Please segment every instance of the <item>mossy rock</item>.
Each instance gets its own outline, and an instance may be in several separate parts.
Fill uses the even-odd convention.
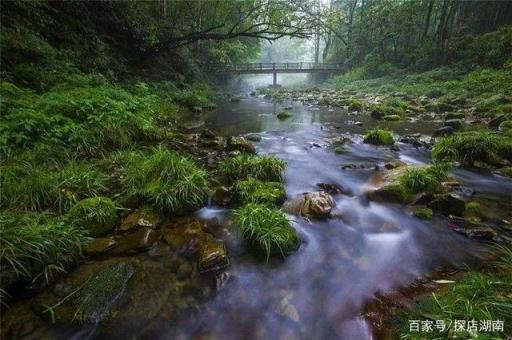
[[[227,141],[227,150],[232,151],[239,151],[243,153],[253,154],[257,152],[253,144],[248,141],[243,137],[229,137]]]
[[[117,211],[115,203],[110,199],[106,197],[92,197],[80,201],[73,206],[68,213],[67,216],[71,222],[77,226],[85,229],[89,231],[90,236],[95,237],[104,235],[114,229],[117,218]]]
[[[381,118],[384,120],[387,121],[398,121],[402,118],[398,115],[387,115]]]
[[[465,118],[465,114],[464,113],[456,112],[450,112],[452,113],[447,113],[444,118],[445,120],[458,119],[463,119]]]
[[[383,202],[399,203],[403,204],[406,203],[411,199],[407,192],[403,186],[397,183],[392,183],[383,186],[380,188],[369,192],[368,195],[369,198],[374,201]]]
[[[334,153],[339,155],[342,154],[346,153],[347,151],[345,147],[343,146],[336,146],[334,149]]]
[[[394,143],[394,139],[390,131],[379,129],[373,129],[368,131],[364,138],[363,142],[367,144],[380,145],[393,145]]]
[[[465,201],[456,195],[451,193],[447,194],[436,195],[432,201],[427,205],[435,211],[439,211],[447,215],[462,216],[466,209],[466,205]]]
[[[43,305],[36,305],[36,311],[44,318],[49,318],[53,321],[59,324],[97,324],[112,317],[113,313],[124,294],[129,282],[135,271],[133,265],[127,262],[120,262],[109,265],[86,278],[84,282],[79,283],[79,285],[71,283],[63,283],[54,289],[55,296],[51,295],[43,295],[38,301]]]
[[[291,111],[287,110],[283,110],[277,113],[277,118],[280,120],[285,120],[289,118],[293,115]]]
[[[464,121],[460,119],[448,119],[450,120],[445,120],[444,125],[444,126],[448,126],[453,128],[455,130],[460,130],[464,125]]]
[[[363,103],[361,100],[357,99],[352,99],[349,101],[348,108],[349,110],[353,110],[360,111],[363,107]]]
[[[433,212],[432,209],[429,208],[424,206],[416,206],[412,208],[413,216],[417,217],[423,220],[432,220],[433,216]]]
[[[512,120],[507,120],[502,122],[501,122],[498,128],[499,131],[503,131],[512,130]]]
[[[268,205],[280,205],[286,200],[286,194],[284,186],[281,182],[265,182],[250,178],[249,179],[237,181],[234,187],[235,196],[238,201],[243,204],[252,203],[258,203]]]

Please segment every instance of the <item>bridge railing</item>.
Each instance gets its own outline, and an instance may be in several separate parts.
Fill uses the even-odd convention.
[[[340,70],[344,68],[343,64],[324,63],[304,62],[297,62],[293,63],[252,63],[242,64],[228,65],[214,64],[213,67],[218,71],[230,72],[245,71],[268,71],[277,70],[275,71],[284,70]]]

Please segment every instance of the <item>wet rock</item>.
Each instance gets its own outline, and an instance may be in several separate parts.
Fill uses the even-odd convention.
[[[249,134],[244,137],[249,141],[256,142],[260,142],[262,139],[262,137],[258,134]]]
[[[456,112],[454,113],[447,113],[445,116],[445,120],[459,119],[463,119],[465,118],[465,114],[464,113]]]
[[[284,203],[283,208],[287,213],[303,216],[324,217],[328,217],[330,212],[335,206],[335,202],[331,195],[325,192],[321,191],[317,192],[306,193],[299,196]]]
[[[497,232],[491,227],[487,225],[467,219],[462,218],[455,216],[449,216],[448,221],[448,226],[457,232],[469,238],[470,238],[482,241],[498,241],[499,236]]]
[[[225,269],[228,266],[229,262],[223,242],[218,241],[210,234],[205,233],[200,242],[199,251],[198,268],[201,273],[210,272],[214,272]]]
[[[398,160],[394,160],[389,162],[384,165],[384,168],[388,170],[391,170],[405,165],[406,164]]]
[[[129,214],[123,218],[118,228],[119,231],[130,231],[135,229],[144,227],[154,229],[160,224],[161,220],[160,216],[155,212],[149,209],[142,209],[137,211],[136,211]]]
[[[433,216],[433,212],[432,209],[429,208],[424,206],[415,206],[411,208],[413,216],[417,217],[423,220],[431,220]]]
[[[345,217],[344,216],[343,212],[339,209],[335,207],[336,208],[331,209],[330,213],[329,214],[329,218],[333,219],[337,219],[341,220]]]
[[[113,254],[117,254],[122,255],[146,250],[152,246],[159,238],[158,232],[152,229],[144,227],[135,231],[135,232],[125,235],[118,240],[118,244],[112,251]]]
[[[205,122],[201,120],[199,121],[194,121],[188,122],[184,124],[185,129],[190,130],[198,129],[199,128],[205,125]]]
[[[455,132],[455,129],[453,127],[449,126],[444,126],[440,128],[439,128],[434,132],[433,136],[436,137],[451,135]]]
[[[179,266],[177,271],[176,274],[176,275],[179,280],[183,280],[189,278],[193,271],[193,266],[187,261],[183,261]]]
[[[98,255],[106,253],[112,249],[117,245],[117,241],[112,237],[107,237],[103,238],[97,238],[93,240],[84,247],[84,253],[87,255]]]
[[[381,202],[402,203],[408,203],[409,197],[402,186],[398,184],[391,183],[383,186],[377,189],[368,192],[368,196],[370,200]]]
[[[162,230],[164,240],[176,251],[181,254],[188,255],[192,255],[197,254],[198,250],[200,237],[203,232],[202,228],[202,224],[199,220],[192,218],[177,218],[170,220]]]
[[[47,294],[43,294],[38,300],[40,304],[35,306],[38,314],[45,319],[53,318],[56,323],[61,324],[96,324],[113,316],[114,310],[118,307],[118,303],[124,295],[129,282],[134,273],[134,268],[129,262],[121,262],[113,264],[107,266],[89,276],[82,282],[78,285],[74,285],[72,295],[68,296],[68,299],[62,300],[58,297]],[[42,306],[52,306],[51,313],[49,309]]]
[[[316,185],[321,189],[331,195],[343,194],[345,191],[339,185],[331,183],[317,183]]]
[[[506,121],[506,116],[502,114],[500,114],[490,120],[488,124],[489,128],[494,130],[498,129],[501,123],[505,121]]]
[[[192,112],[199,113],[203,111],[203,108],[200,106],[193,106],[191,109]]]
[[[243,137],[230,137],[227,142],[227,150],[230,151],[238,151],[244,153],[248,153],[252,154],[256,153],[256,150],[254,146]]]
[[[228,188],[224,186],[220,186],[215,189],[214,193],[212,198],[215,203],[220,206],[227,206],[230,202],[232,198],[232,194],[229,188]]]
[[[148,251],[148,256],[152,258],[159,258],[164,257],[170,254],[171,250],[170,246],[159,241]]]
[[[463,120],[459,119],[449,119],[444,122],[444,126],[452,127],[454,130],[458,130],[462,128],[464,123]]]
[[[205,139],[212,140],[216,138],[216,135],[209,129],[203,129],[203,130],[200,135],[201,138]]]
[[[450,193],[447,194],[435,195],[433,200],[428,204],[428,207],[436,211],[439,211],[443,213],[448,215],[450,214],[458,216],[462,215],[466,209],[466,205],[464,200],[457,195]]]

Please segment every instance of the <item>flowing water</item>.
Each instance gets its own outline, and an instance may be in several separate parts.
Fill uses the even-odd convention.
[[[402,206],[371,202],[364,198],[365,185],[375,171],[375,167],[397,159],[406,163],[421,164],[429,162],[430,150],[402,143],[396,148],[370,146],[362,143],[361,134],[376,123],[366,115],[353,115],[342,109],[332,109],[293,102],[277,104],[259,97],[246,97],[239,103],[220,102],[217,110],[207,114],[205,126],[224,136],[257,133],[263,137],[256,145],[259,153],[275,155],[288,163],[285,174],[287,196],[291,197],[304,192],[319,190],[317,183],[331,183],[342,187],[346,193],[334,196],[337,206],[342,213],[342,219],[310,220],[290,216],[302,240],[302,247],[285,259],[272,259],[267,263],[247,251],[229,218],[227,210],[212,205],[197,212],[200,218],[210,221],[216,220],[214,233],[225,241],[231,263],[226,272],[217,277],[217,292],[192,312],[182,314],[178,319],[167,317],[168,310],[173,308],[173,302],[164,303],[157,287],[167,284],[166,260],[157,262],[140,254],[151,274],[146,283],[155,294],[139,303],[138,309],[156,312],[156,317],[146,320],[127,307],[127,315],[112,333],[119,335],[121,331],[134,332],[151,323],[154,330],[150,338],[173,339],[203,338],[228,339],[371,339],[373,331],[363,316],[364,305],[375,296],[408,286],[436,271],[478,263],[485,247],[450,230],[442,219],[425,222],[413,217]],[[512,181],[502,177],[458,169],[455,176],[470,190],[475,190],[477,197],[499,212],[511,210]],[[396,134],[430,133],[441,123],[433,121],[411,122],[385,122]],[[84,326],[79,333],[58,330],[52,335],[45,335],[28,328],[25,332],[28,338],[87,338],[96,336],[96,327]],[[348,136],[355,142],[346,144],[346,153],[336,155],[328,140],[344,135]],[[286,106],[293,106],[293,118],[280,122],[274,114]],[[356,169],[342,169],[345,164],[357,164]]]
[[[376,167],[396,158],[406,163],[424,164],[430,160],[429,150],[399,143],[399,150],[393,151],[388,147],[376,147],[361,143],[360,133],[376,124],[366,115],[355,116],[342,109],[332,109],[289,102],[278,104],[256,97],[249,97],[238,103],[220,103],[218,110],[208,115],[205,125],[218,133],[226,135],[250,133],[258,133],[264,138],[257,145],[258,153],[275,155],[287,161],[286,188],[289,197],[305,192],[318,190],[317,183],[332,183],[344,188],[350,195],[335,195],[337,207],[342,211],[343,219],[310,220],[294,217],[293,222],[303,241],[299,251],[282,261],[275,260],[267,264],[255,260],[235,243],[227,243],[232,262],[227,272],[229,277],[220,290],[199,312],[183,320],[175,336],[184,338],[199,336],[227,339],[245,338],[356,339],[370,339],[373,332],[361,315],[365,303],[374,296],[409,285],[420,278],[447,267],[461,267],[478,259],[480,245],[451,231],[441,219],[425,222],[410,216],[401,206],[368,202],[362,194],[366,183]],[[463,183],[483,196],[510,204],[511,181],[496,176],[460,171],[456,174]],[[435,122],[396,122],[386,124],[397,134],[430,133],[440,124]],[[349,133],[355,142],[347,145],[347,152],[337,156],[327,142],[330,138]],[[200,210],[199,215],[204,218],[225,217],[226,211],[213,207]],[[293,118],[280,122],[274,114],[285,106],[293,106]],[[367,164],[362,169],[342,170],[342,164]],[[363,122],[362,128],[352,123],[356,120]]]

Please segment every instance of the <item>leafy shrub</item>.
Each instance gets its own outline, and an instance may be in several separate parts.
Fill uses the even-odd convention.
[[[55,274],[64,272],[67,266],[73,263],[80,251],[81,246],[88,240],[84,231],[60,220],[43,214],[10,212],[4,211],[0,213],[0,241],[2,250],[0,254],[0,291],[4,293],[15,283],[19,280],[29,283],[50,282]]]
[[[392,135],[390,131],[385,130],[377,128],[369,130],[366,134],[365,134],[363,142],[368,144],[379,145],[392,145],[394,144],[394,140]]]
[[[246,179],[250,177],[263,181],[283,181],[283,173],[286,163],[274,156],[262,156],[240,155],[238,156],[232,157],[225,160],[220,164],[221,171],[225,177],[233,180],[242,179]]]
[[[283,203],[286,198],[286,195],[283,184],[279,182],[264,182],[251,178],[247,178],[249,179],[237,181],[234,187],[234,191],[237,198],[242,204],[251,203],[257,203],[269,205],[279,205]]]
[[[508,160],[512,159],[512,141],[510,137],[501,136],[485,131],[472,132],[459,133],[452,136],[441,138],[434,146],[432,154],[434,158],[439,161],[457,161],[471,165],[476,161],[494,164],[501,158],[504,158]]]
[[[442,181],[446,180],[448,176],[448,172],[450,168],[450,164],[440,164],[436,165],[423,167],[408,167],[403,175],[400,176],[399,180],[401,185],[410,193],[414,194],[422,192],[433,193],[439,190]]]
[[[296,232],[291,226],[289,221],[282,211],[269,208],[264,205],[254,203],[250,203],[245,206],[234,211],[233,214],[235,222],[238,225],[247,241],[254,245],[257,249],[261,251],[268,257],[273,254],[278,254],[285,255],[290,252],[296,250],[300,244],[300,240]]]
[[[77,202],[69,211],[67,215],[68,218],[76,227],[83,228],[88,231],[91,236],[95,237],[100,236],[112,230],[117,219],[116,205],[112,200],[106,197],[91,197]]]
[[[199,208],[203,205],[207,197],[209,181],[207,172],[199,167],[189,159],[160,146],[155,148],[148,154],[136,152],[128,153],[121,156],[121,162],[123,162],[123,171],[124,175],[121,182],[125,192],[129,197],[148,201],[160,210],[180,214]]]

